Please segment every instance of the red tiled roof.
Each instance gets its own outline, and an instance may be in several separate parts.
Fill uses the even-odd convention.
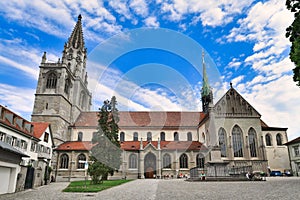
[[[33,133],[35,137],[40,138],[45,131],[49,126],[49,123],[45,122],[32,122],[33,126],[34,124],[34,129]]]
[[[30,131],[23,127],[21,127],[16,123],[16,119],[22,120],[23,124],[29,124],[31,127],[32,123],[23,118],[7,108],[1,105],[0,106],[2,114],[1,112],[0,115],[0,122],[10,127],[23,133],[24,134],[34,138],[39,139],[34,136],[33,131]],[[10,114],[13,116],[13,120],[11,123],[4,115],[6,114]]]
[[[197,141],[161,141],[161,149],[164,150],[199,150],[203,150],[207,148],[201,143]],[[90,151],[92,148],[95,144],[93,144],[89,141],[70,141],[62,144],[58,146],[55,150],[58,151],[65,151],[72,150],[76,151],[85,150]],[[140,148],[140,141],[125,141],[121,143],[121,149],[129,151],[132,150],[139,150]],[[158,145],[158,142],[156,141],[152,141],[151,143],[156,149]],[[148,145],[150,145],[150,142],[144,141],[143,142],[143,148],[144,148]]]
[[[145,112],[130,112],[120,111],[119,114],[120,119],[119,126],[120,128],[125,127],[160,127],[163,129],[170,127],[188,127],[192,126],[197,127],[199,123],[206,115],[202,112]],[[74,126],[85,126],[98,127],[98,112],[82,112],[77,119]]]
[[[55,150],[60,151],[77,150],[85,150],[90,151],[93,146],[93,144],[89,141],[68,141],[70,142],[66,142],[59,145]]]
[[[262,120],[260,120],[262,128],[263,127],[268,127],[268,125]]]
[[[160,144],[161,149],[164,150],[177,150],[175,149],[182,150],[202,150],[206,149],[203,144],[197,141],[161,141]],[[140,141],[125,141],[121,143],[121,148],[124,150],[139,150],[140,148]],[[158,146],[158,142],[156,141],[152,141],[151,143],[156,149]],[[148,145],[150,145],[150,142],[144,141],[143,142],[143,148],[144,148]]]
[[[293,144],[300,143],[300,137],[298,137],[284,144],[287,145]]]

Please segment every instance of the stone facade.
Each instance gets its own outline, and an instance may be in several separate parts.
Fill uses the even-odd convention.
[[[119,135],[122,152],[122,163],[115,177],[148,178],[167,176],[181,176],[189,173],[189,170],[195,167],[212,174],[213,167],[219,166],[218,171],[224,176],[229,176],[230,170],[246,168],[255,171],[267,172],[267,167],[274,169],[284,170],[288,169],[287,163],[287,148],[280,145],[270,147],[266,144],[265,137],[267,133],[274,137],[280,132],[282,142],[287,142],[286,129],[269,127],[261,120],[261,116],[232,86],[217,103],[213,103],[213,93],[209,85],[203,53],[202,57],[203,63],[203,85],[201,95],[203,112],[120,112]],[[57,63],[46,63],[46,53],[42,58],[34,108],[32,117],[34,121],[48,121],[52,123],[56,146],[56,156],[55,175],[57,179],[70,179],[74,177],[83,177],[84,171],[79,161],[88,161],[88,152],[92,149],[91,141],[94,133],[97,129],[98,112],[90,112],[91,96],[87,88],[86,60],[87,56],[83,38],[81,23],[81,16],[79,16],[78,21],[68,41],[65,45],[62,57]]]

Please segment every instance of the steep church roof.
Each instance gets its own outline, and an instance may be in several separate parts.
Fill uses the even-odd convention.
[[[81,21],[82,17],[80,14],[78,17],[78,20],[73,30],[71,35],[68,40],[69,47],[70,46],[71,46],[76,49],[80,48],[83,49],[85,45],[84,42],[83,32],[82,29],[82,25]]]
[[[120,128],[125,127],[141,127],[145,128],[154,127],[159,127],[163,129],[168,129],[168,127],[172,128],[187,127],[196,127],[199,123],[206,115],[202,112],[174,112],[152,111],[154,112],[148,111],[134,111],[136,112],[128,111],[130,112],[123,111],[119,111],[120,122],[118,124]],[[90,127],[98,127],[98,112],[82,112],[79,116],[74,124],[75,127],[89,126]]]
[[[234,89],[231,83],[231,88],[225,93],[215,105],[215,111],[217,115],[229,117],[234,116],[234,117],[238,116],[249,117],[261,117],[261,114]],[[266,125],[265,122],[264,125]]]

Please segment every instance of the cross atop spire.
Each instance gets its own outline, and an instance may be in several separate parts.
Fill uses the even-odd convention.
[[[74,28],[70,37],[69,38],[68,42],[69,46],[74,48],[76,49],[80,48],[84,49],[85,44],[84,43],[83,33],[82,28],[81,20],[82,18],[81,13],[78,17],[78,20]]]

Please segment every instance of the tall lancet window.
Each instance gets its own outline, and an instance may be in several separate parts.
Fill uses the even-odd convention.
[[[51,73],[48,75],[46,84],[46,88],[51,89],[55,89],[57,84],[57,78],[56,74],[52,72],[53,73]]]
[[[220,128],[218,132],[219,142],[219,146],[221,149],[221,157],[226,157],[226,145],[227,147],[226,142],[226,132],[224,128]]]
[[[65,81],[64,93],[65,92],[67,94],[69,94],[69,90],[70,88],[71,82],[69,78],[68,77]]]
[[[249,143],[250,153],[251,157],[257,157],[256,142],[256,133],[254,129],[252,128],[251,127],[248,133]]]
[[[241,128],[239,126],[235,125],[232,131],[232,143],[233,145],[234,157],[243,157],[243,147],[242,132]]]

